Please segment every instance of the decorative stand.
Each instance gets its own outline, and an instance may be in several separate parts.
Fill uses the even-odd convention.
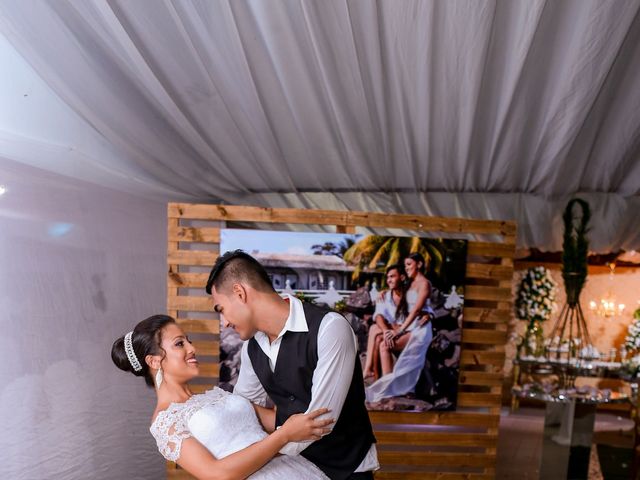
[[[634,455],[630,478],[640,480],[640,416],[639,379],[619,362],[606,362],[596,361],[578,366],[560,365],[552,361],[543,362],[532,360],[517,360],[514,364],[514,385],[512,389],[512,408],[516,409],[520,399],[532,399],[546,402],[545,429],[540,478],[588,478],[577,476],[568,476],[579,473],[579,467],[572,467],[574,460],[578,458],[586,458],[580,452],[585,453],[579,448],[585,446],[586,435],[593,431],[593,425],[589,423],[589,415],[595,412],[597,405],[607,403],[631,403],[630,417],[634,422]],[[573,378],[582,377],[622,380],[628,387],[628,394],[590,388],[566,388],[554,386],[540,379],[559,376],[561,370]],[[557,475],[544,476],[546,465],[560,460],[564,462],[548,468],[566,467],[567,476],[561,477]],[[532,376],[536,381],[532,383],[520,384],[520,375]],[[562,428],[558,427],[558,418],[565,419],[560,422]],[[571,401],[575,403],[574,407],[567,406]],[[558,432],[562,432],[563,437],[557,437]],[[549,462],[549,458],[560,459]],[[565,441],[557,441],[564,437]]]
[[[547,402],[546,405],[542,457],[540,465],[540,478],[567,478],[574,479],[582,478],[587,479],[588,475],[591,444],[595,422],[596,404],[586,403],[577,403],[574,398],[570,401],[561,403]]]
[[[590,453],[597,405],[605,403],[616,403],[631,402],[631,418],[635,421],[634,458],[632,469],[632,478],[637,480],[640,464],[640,420],[638,398],[638,378],[625,369],[622,364],[614,361],[602,361],[590,338],[579,298],[587,276],[588,241],[586,235],[590,214],[589,204],[579,199],[574,199],[568,203],[563,215],[564,231],[562,270],[566,295],[566,302],[547,340],[544,355],[520,357],[514,361],[514,385],[512,389],[512,410],[517,409],[519,400],[525,398],[546,402],[543,448],[540,473],[540,479],[554,478],[587,479]],[[630,384],[631,395],[627,395],[589,387],[575,388],[576,377],[618,378]],[[520,386],[522,374],[528,374],[535,381]],[[582,209],[582,217],[573,217],[573,208],[576,204]]]
[[[582,309],[580,305],[580,294],[584,286],[587,275],[587,265],[588,241],[586,237],[587,227],[590,217],[590,207],[585,201],[578,199],[573,199],[567,205],[563,215],[564,225],[563,256],[562,273],[566,295],[566,302],[551,332],[546,354],[549,360],[560,363],[560,374],[561,388],[570,388],[574,386],[576,377],[572,373],[572,367],[580,367],[584,362],[588,363],[595,358],[595,349],[591,341]],[[576,204],[582,209],[582,215],[577,223],[573,215],[573,209]]]
[[[553,328],[549,337],[551,342],[549,350],[549,358],[555,357],[556,360],[563,358],[565,352],[567,360],[576,359],[585,356],[581,354],[583,349],[592,345],[591,339],[588,331],[584,315],[579,300],[580,291],[576,291],[576,286],[564,284],[567,294],[567,302],[564,306]],[[565,278],[572,279],[580,274],[570,272],[565,274]],[[562,349],[563,344],[567,346],[566,350]]]
[[[597,405],[605,403],[622,403],[630,401],[630,396],[613,392],[591,389],[586,392],[559,390],[548,393],[534,386],[530,389],[525,386],[513,389],[513,396],[544,401],[546,405],[542,453],[541,457],[539,479],[588,479],[589,463]]]

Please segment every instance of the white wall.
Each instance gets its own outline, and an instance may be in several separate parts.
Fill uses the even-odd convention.
[[[139,198],[0,158],[0,183],[9,189],[0,199],[0,449],[1,454],[0,477],[14,480],[69,479],[163,479],[164,464],[148,431],[149,420],[155,404],[155,397],[141,379],[116,369],[110,358],[110,347],[116,337],[127,332],[142,318],[165,310],[166,207],[164,203]]]

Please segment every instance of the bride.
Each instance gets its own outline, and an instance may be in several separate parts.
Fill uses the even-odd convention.
[[[275,430],[275,411],[252,404],[241,396],[232,394],[215,387],[203,394],[193,394],[186,383],[200,374],[195,348],[172,317],[161,315],[154,315],[142,321],[129,333],[115,341],[112,348],[112,359],[118,368],[143,377],[148,385],[156,388],[157,402],[150,429],[160,452],[168,460],[173,461],[199,479],[232,479],[273,480],[287,478],[310,480],[324,480],[328,478],[315,465],[301,456],[278,456],[278,452],[288,443],[317,439],[330,431],[326,427],[333,423],[333,419],[317,419],[327,413],[327,408],[304,414],[293,415],[279,429]]]

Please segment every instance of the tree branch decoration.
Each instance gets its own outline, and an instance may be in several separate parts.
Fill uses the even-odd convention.
[[[564,233],[562,274],[565,284],[567,299],[549,337],[547,350],[551,356],[555,356],[555,360],[572,365],[598,357],[599,353],[592,344],[582,309],[579,301],[579,297],[587,278],[587,268],[588,240],[586,236],[591,213],[588,203],[581,199],[572,199],[566,206],[563,216],[565,229]],[[566,385],[572,385],[575,380],[571,375],[567,375],[562,382]],[[577,204],[581,208],[582,217],[574,217],[574,208]]]
[[[567,304],[572,305],[577,304],[587,276],[587,259],[589,242],[586,236],[591,213],[589,205],[586,201],[577,198],[571,200],[567,205],[563,214],[564,226],[562,265],[562,274],[565,284],[565,290],[567,297]],[[575,204],[579,206],[582,212],[581,217],[574,217],[573,211]]]

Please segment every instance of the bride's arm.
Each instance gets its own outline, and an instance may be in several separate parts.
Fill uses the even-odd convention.
[[[229,480],[244,479],[259,469],[277,454],[278,450],[286,443],[284,434],[277,431],[261,441],[222,459],[216,459],[202,444],[192,437],[183,441],[181,452],[177,464],[199,480]]]
[[[412,310],[408,314],[404,322],[403,322],[396,335],[404,333],[411,324],[419,315],[426,301],[430,294],[430,286],[428,281],[427,281],[418,287],[417,298],[416,304]]]
[[[271,433],[275,431],[275,423],[276,413],[275,408],[267,408],[256,404],[252,404],[260,422],[266,432]]]
[[[322,420],[315,420],[318,416],[326,414],[328,409],[320,409],[310,413],[294,415],[287,420],[283,426],[262,440],[222,459],[216,459],[205,447],[192,437],[183,439],[177,464],[200,480],[229,480],[244,479],[258,470],[274,457],[286,443],[307,440],[316,440],[329,431],[326,427],[332,423],[334,419]]]

